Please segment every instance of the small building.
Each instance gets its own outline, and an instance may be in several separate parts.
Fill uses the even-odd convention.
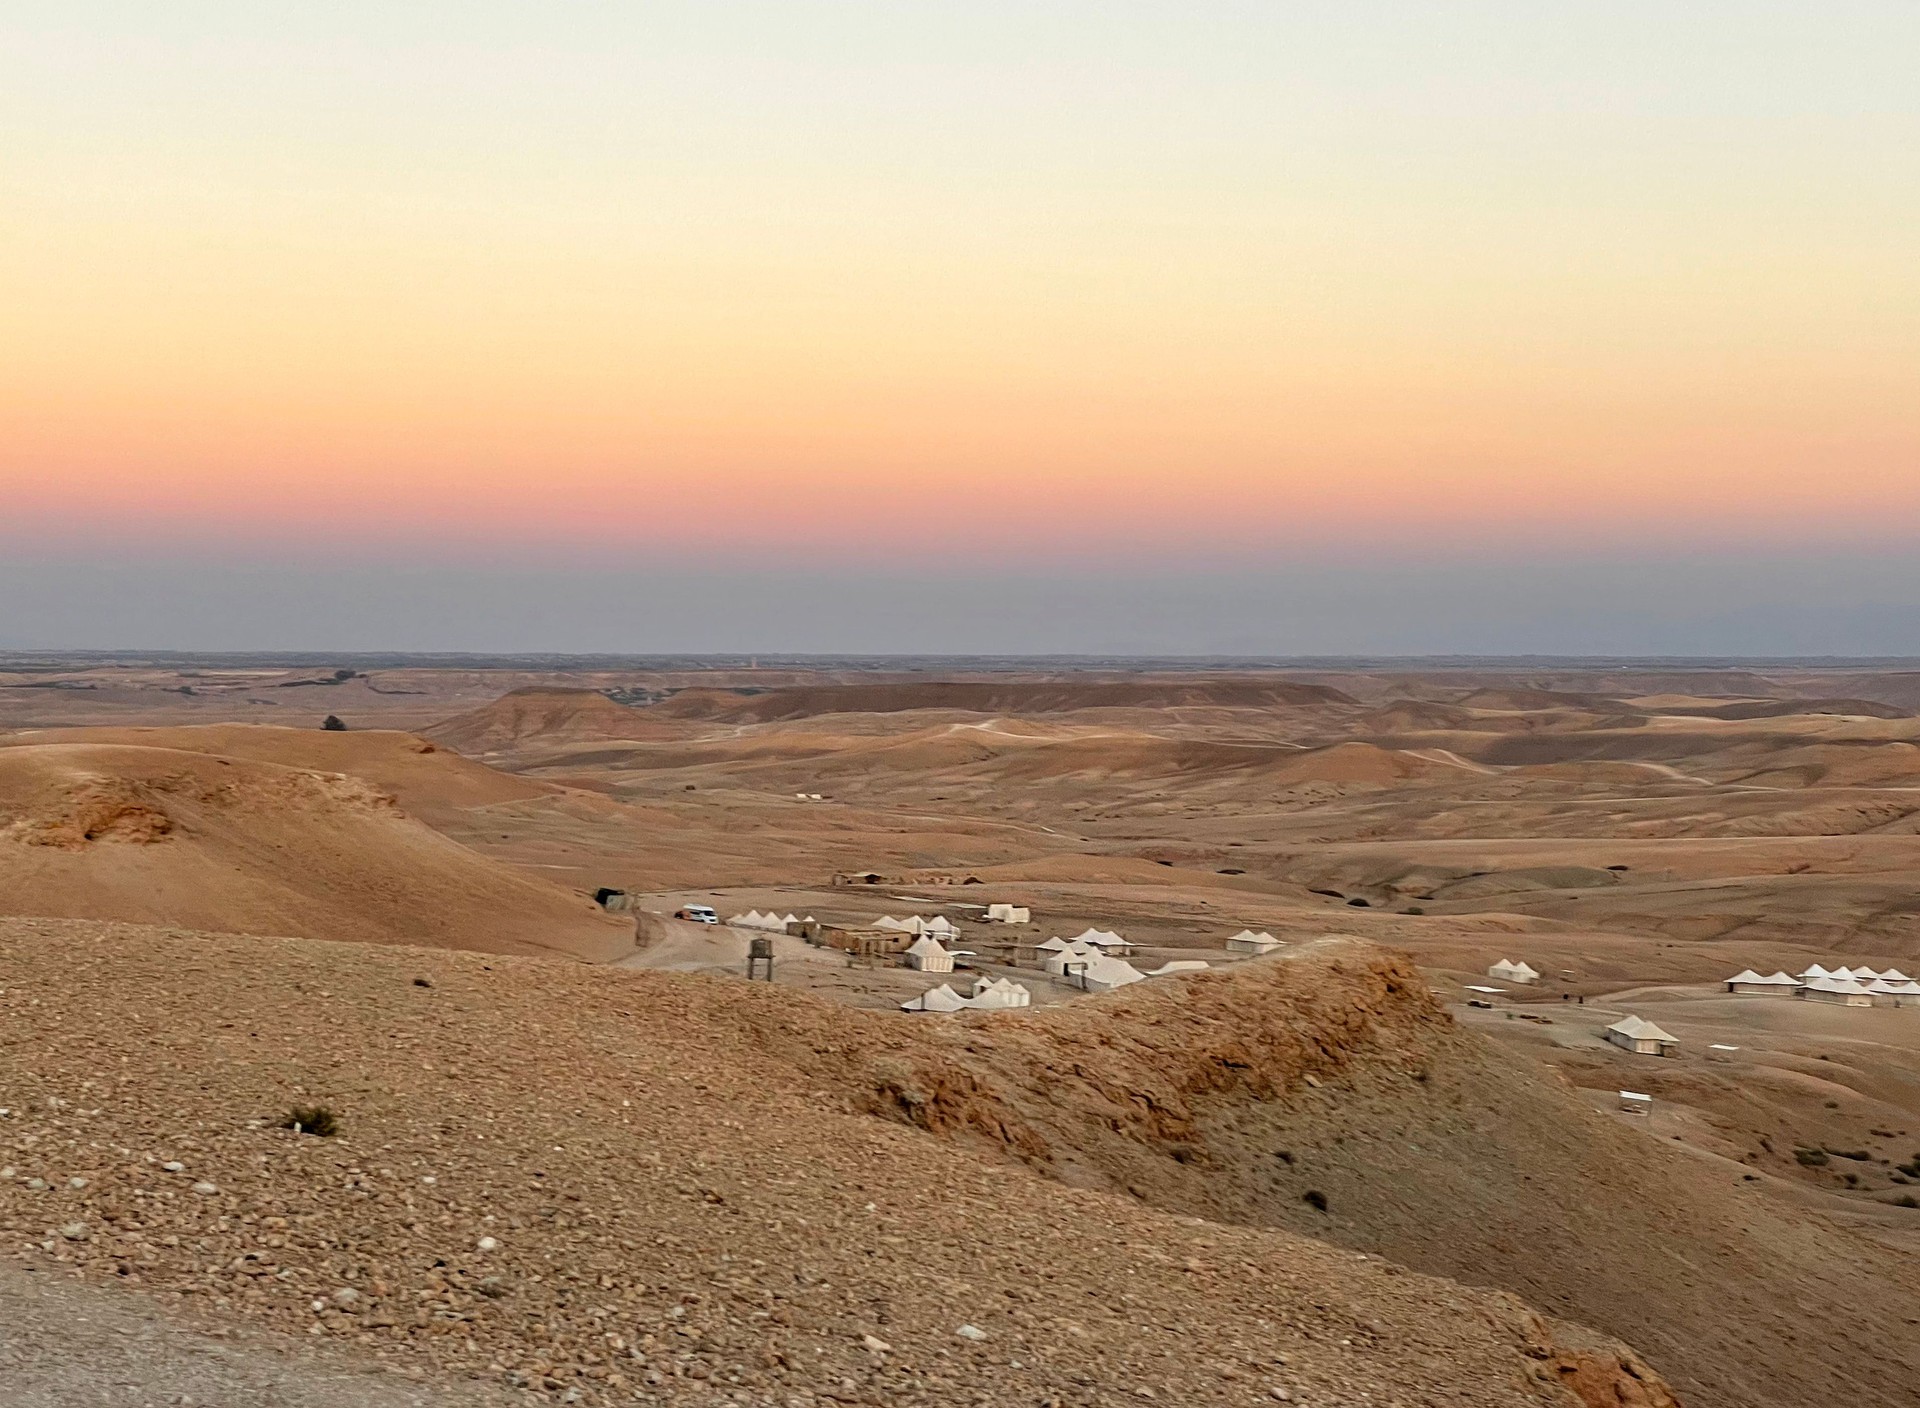
[[[1763,976],[1748,968],[1726,980],[1727,992],[1739,994],[1771,996],[1795,996],[1801,986],[1798,980],[1783,972]]]
[[[1031,913],[1029,908],[1005,903],[996,903],[988,905],[985,916],[988,921],[1013,925],[1023,925],[1031,922]]]
[[[1271,952],[1282,946],[1282,942],[1269,933],[1263,931],[1258,933],[1247,929],[1243,930],[1226,940],[1225,947],[1228,952],[1256,956]]]
[[[1730,1062],[1740,1048],[1733,1045],[1721,1043],[1713,1043],[1707,1047],[1707,1060],[1721,1062]]]
[[[1539,972],[1523,961],[1515,962],[1504,958],[1491,965],[1487,971],[1487,976],[1517,983],[1528,984],[1535,982],[1540,976]]]
[[[800,920],[790,920],[785,926],[785,931],[788,935],[801,938],[818,947],[823,937],[825,926],[812,915]]]
[[[1628,1016],[1606,1028],[1604,1035],[1608,1041],[1636,1054],[1663,1056],[1671,1055],[1679,1040],[1653,1023],[1636,1016]]]
[[[1807,1000],[1854,1007],[1871,1007],[1875,1000],[1867,987],[1851,978],[1829,976],[1808,980],[1801,989],[1801,996]]]
[[[1621,1112],[1646,1117],[1651,1115],[1652,1097],[1648,1094],[1623,1090],[1618,1092]]]
[[[924,934],[905,950],[906,966],[922,971],[951,973],[954,969],[954,956],[932,936]]]

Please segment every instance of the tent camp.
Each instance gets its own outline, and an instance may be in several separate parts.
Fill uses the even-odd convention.
[[[1487,971],[1487,976],[1524,984],[1537,981],[1540,976],[1539,972],[1523,961],[1515,962],[1503,958],[1490,966]]]
[[[1875,999],[1866,987],[1854,979],[1830,976],[1808,980],[1801,990],[1802,997],[1808,1000],[1855,1007],[1871,1007]]]
[[[1654,1024],[1636,1016],[1629,1016],[1605,1028],[1605,1036],[1608,1041],[1633,1053],[1661,1056],[1668,1055],[1678,1044],[1677,1039]]]
[[[1729,993],[1774,996],[1794,996],[1801,985],[1797,980],[1781,971],[1765,977],[1748,968],[1725,981]]]
[[[1267,932],[1258,932],[1244,929],[1227,940],[1225,946],[1228,952],[1251,955],[1265,954],[1282,946],[1282,942]]]
[[[1091,957],[1073,962],[1063,975],[1071,982],[1089,992],[1104,992],[1144,980],[1145,975],[1123,959],[1097,953]]]
[[[954,968],[954,956],[932,936],[924,934],[905,950],[906,965],[917,970],[932,972],[952,972]]]

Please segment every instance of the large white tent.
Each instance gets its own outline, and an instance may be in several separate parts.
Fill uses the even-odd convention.
[[[1867,986],[1867,990],[1877,1005],[1906,1006],[1920,1005],[1920,983],[1909,981],[1894,983],[1883,977]]]
[[[1539,972],[1523,961],[1515,962],[1504,958],[1491,965],[1487,971],[1488,976],[1522,984],[1531,983],[1539,979]]]
[[[1637,1016],[1629,1016],[1605,1028],[1606,1040],[1637,1054],[1666,1055],[1669,1049],[1678,1045],[1678,1040],[1655,1024]]]
[[[923,971],[934,972],[954,972],[954,956],[940,944],[938,940],[930,935],[923,934],[905,950],[907,966]]]
[[[1021,925],[1031,922],[1031,913],[1027,907],[1013,905],[1009,903],[995,903],[988,906],[986,912],[986,919],[991,922]]]
[[[1103,992],[1144,980],[1146,976],[1123,959],[1099,953],[1075,963],[1066,972],[1067,979],[1089,992]]]
[[[990,978],[983,976],[975,981],[970,992],[973,1006],[984,1009],[1006,1009],[1024,1007],[1031,1005],[1031,991],[1023,985],[1004,978]]]
[[[1268,953],[1282,946],[1282,942],[1269,933],[1263,931],[1256,933],[1246,928],[1226,940],[1225,946],[1228,952],[1255,955]]]
[[[1868,1007],[1873,1005],[1873,997],[1865,986],[1853,979],[1830,976],[1808,980],[1802,989],[1802,996],[1808,1000],[1858,1007]]]
[[[1111,955],[1121,956],[1132,953],[1132,945],[1116,932],[1100,930],[1091,927],[1074,937],[1075,942],[1095,948]]]
[[[1763,976],[1748,968],[1726,980],[1727,990],[1732,993],[1775,996],[1791,996],[1796,994],[1800,986],[1799,981],[1783,972]]]
[[[902,1011],[953,1012],[965,1009],[971,1005],[968,1000],[963,998],[949,985],[941,984],[902,1004]]]
[[[1062,941],[1062,948],[1046,953],[1043,959],[1043,967],[1049,974],[1057,976],[1066,974],[1070,967],[1083,963],[1099,955],[1099,951],[1088,946],[1073,942]]]

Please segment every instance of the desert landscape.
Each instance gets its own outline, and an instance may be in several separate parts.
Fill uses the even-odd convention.
[[[1518,1404],[1905,1405],[1920,1377],[1920,996],[1900,993],[1920,965],[1920,670],[1896,662],[1319,662],[1175,667],[1151,662],[112,657],[0,657],[0,1229],[20,1274],[108,1288],[170,1335],[226,1336],[233,1365],[308,1363],[306,1402],[657,1402]],[[746,977],[756,941],[772,982]]]

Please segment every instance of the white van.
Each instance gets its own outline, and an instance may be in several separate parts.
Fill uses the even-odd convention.
[[[705,905],[689,904],[676,911],[674,917],[683,920],[706,924],[719,924],[718,914],[713,908]]]

